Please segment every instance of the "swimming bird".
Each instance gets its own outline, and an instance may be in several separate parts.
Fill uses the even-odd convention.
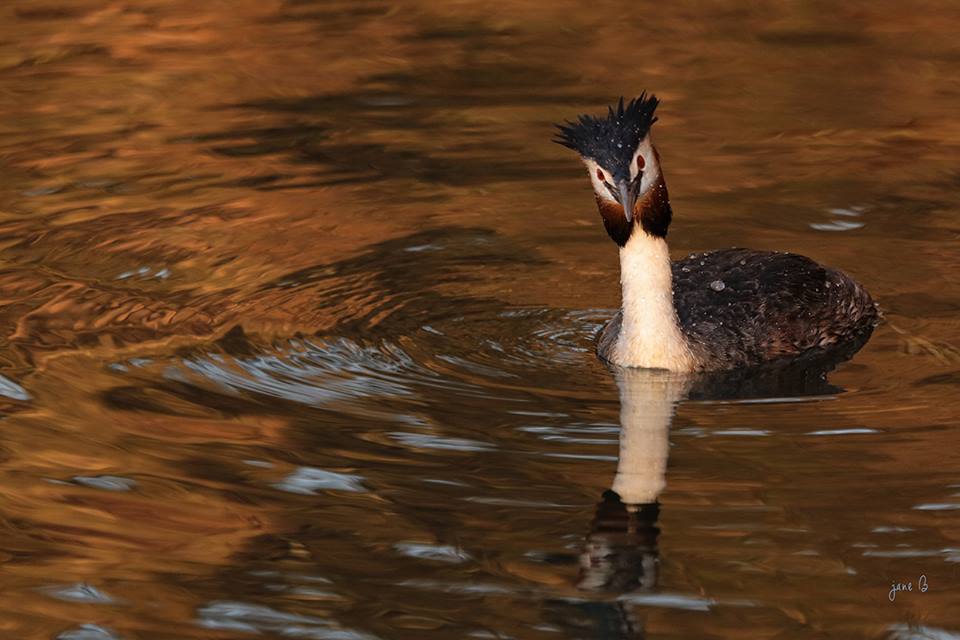
[[[649,135],[659,99],[645,92],[625,105],[623,98],[602,117],[584,115],[560,125],[554,141],[577,152],[587,168],[605,230],[619,248],[622,295],[621,309],[598,334],[597,353],[602,360],[624,367],[656,368],[677,371],[712,371],[756,367],[864,344],[880,318],[879,309],[865,288],[845,273],[792,253],[733,248],[692,255],[672,262],[665,238],[673,215],[659,154]]]

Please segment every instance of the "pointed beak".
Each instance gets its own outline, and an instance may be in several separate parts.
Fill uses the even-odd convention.
[[[619,186],[620,203],[622,206],[628,223],[632,221],[635,203],[635,199],[626,181],[621,181],[618,186]]]

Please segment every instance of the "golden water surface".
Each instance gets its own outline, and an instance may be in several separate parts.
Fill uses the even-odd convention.
[[[325,640],[507,638],[960,638],[960,74],[960,14],[953,2],[681,2],[188,0],[10,0],[0,10],[0,638],[74,640],[317,638]],[[644,89],[662,98],[656,133],[676,214],[670,237],[675,255],[728,245],[795,251],[851,272],[871,290],[887,315],[868,345],[814,393],[692,398],[676,408],[656,529],[605,529],[604,495],[617,469],[621,415],[617,382],[592,354],[591,338],[619,301],[617,253],[600,226],[583,169],[570,152],[550,143],[552,123]],[[893,582],[913,588],[889,598]]]

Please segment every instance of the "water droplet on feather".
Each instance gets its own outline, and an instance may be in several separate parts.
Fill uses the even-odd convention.
[[[713,290],[718,292],[724,290],[726,285],[722,280],[716,280],[711,282],[709,286]]]

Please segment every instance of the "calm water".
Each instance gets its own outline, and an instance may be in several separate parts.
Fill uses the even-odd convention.
[[[741,3],[407,2],[22,0],[0,10],[0,638],[77,640],[316,638],[324,640],[507,638],[957,638],[960,634],[960,251],[960,78],[960,16],[950,4]],[[617,256],[599,224],[586,176],[572,154],[550,143],[551,123],[647,88],[664,99],[656,132],[677,215],[671,238],[675,254],[734,245],[797,251],[850,271],[872,290],[888,317],[862,352],[828,378],[730,389],[639,372],[615,377],[592,354],[592,336],[618,303]],[[893,582],[912,583],[914,591],[887,597]]]

